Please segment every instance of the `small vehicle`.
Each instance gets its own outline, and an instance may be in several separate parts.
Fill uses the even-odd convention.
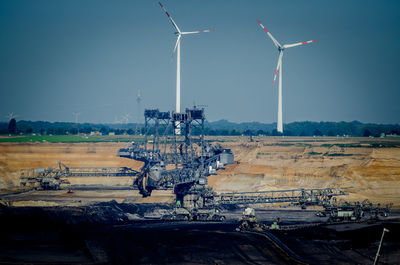
[[[242,215],[241,219],[239,221],[239,227],[235,230],[238,231],[242,231],[255,229],[256,230],[262,230],[266,228],[266,226],[265,225],[258,222],[256,218],[255,211],[253,208],[247,207],[249,208],[246,208]]]

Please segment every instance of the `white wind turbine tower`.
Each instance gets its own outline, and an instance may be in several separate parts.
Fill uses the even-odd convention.
[[[277,66],[274,77],[273,84],[274,86],[276,79],[278,71],[279,73],[279,81],[278,102],[278,116],[277,127],[277,131],[281,133],[283,132],[282,111],[282,61],[283,53],[284,49],[302,45],[310,43],[317,41],[318,40],[313,40],[300,42],[292,44],[287,44],[281,45],[271,34],[261,23],[257,18],[257,21],[261,27],[266,32],[273,42],[278,49],[279,53],[279,57]]]
[[[139,126],[141,114],[140,112],[141,108],[141,102],[142,98],[140,88],[138,88],[137,93],[137,99],[136,97],[137,105],[137,117],[135,131],[135,135],[139,135]]]
[[[117,115],[114,115],[114,122],[115,124],[120,123],[121,123],[120,119],[119,121]]]
[[[81,113],[75,112],[72,113],[72,114],[74,117],[74,123],[77,124],[78,122],[78,118]]]
[[[213,30],[204,30],[188,32],[182,32],[172,18],[163,5],[159,2],[159,4],[166,14],[172,23],[177,32],[174,33],[177,35],[177,40],[174,48],[173,53],[177,52],[177,72],[176,79],[177,77],[176,84],[176,112],[180,114],[180,96],[181,92],[180,85],[180,45],[181,36],[184,35],[201,33],[215,31]],[[177,127],[176,134],[180,134],[180,127]]]

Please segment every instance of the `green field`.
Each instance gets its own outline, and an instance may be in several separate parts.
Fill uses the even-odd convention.
[[[143,137],[141,136],[122,135],[110,136],[89,136],[67,135],[50,135],[40,136],[37,135],[33,136],[14,136],[0,137],[0,142],[16,142],[14,143],[22,142],[20,143],[27,142],[31,142],[35,143],[36,142],[64,143],[77,142],[75,143],[82,142],[118,142],[143,141]]]
[[[91,142],[132,142],[130,141],[139,142],[144,142],[145,138],[144,136],[130,135],[116,135],[94,136],[86,135],[88,136],[72,135],[16,135],[12,136],[4,135],[0,135],[0,143],[27,143],[25,142],[40,143],[46,142],[53,143],[68,143]],[[207,136],[205,140],[216,142],[231,142],[235,141],[236,137],[222,136]],[[148,141],[154,140],[152,135],[147,137]],[[167,142],[172,144],[172,139],[168,139]],[[180,136],[180,140],[183,140],[183,136]],[[166,142],[163,139],[162,143]]]

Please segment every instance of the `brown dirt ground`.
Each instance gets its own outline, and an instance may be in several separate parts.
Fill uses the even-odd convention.
[[[0,189],[9,189],[19,185],[19,179],[20,173],[31,168],[44,168],[57,166],[59,161],[70,167],[129,167],[138,170],[142,166],[142,162],[132,160],[123,158],[117,157],[117,153],[120,148],[125,147],[126,143],[2,143],[0,146]]]
[[[350,187],[350,194],[345,200],[361,201],[368,198],[372,202],[385,204],[392,202],[396,208],[400,208],[400,147],[386,147],[372,148],[371,144],[381,139],[339,138],[275,138],[271,137],[255,138],[256,142],[250,142],[244,137],[222,138],[230,141],[222,143],[225,148],[231,148],[235,155],[236,164],[226,166],[225,170],[218,171],[218,175],[209,176],[209,185],[218,192],[235,191],[255,191],[305,188]],[[126,143],[1,143],[0,148],[0,189],[11,189],[19,185],[20,172],[32,168],[42,168],[57,165],[58,160],[71,167],[102,167],[125,166],[138,170],[142,166],[141,162],[117,157],[118,149],[124,147]],[[330,147],[325,144],[356,144],[358,147],[342,147],[334,146]],[[399,143],[400,139],[392,141]]]
[[[306,188],[349,187],[350,196],[346,196],[346,200],[355,201],[361,201],[367,199],[375,203],[393,203],[396,208],[400,208],[400,148],[392,147],[371,148],[371,144],[381,140],[354,138],[328,138],[259,138],[251,143],[243,139],[233,143],[225,143],[224,147],[232,149],[235,155],[236,164],[227,166],[225,170],[209,178],[209,185],[219,192],[248,190],[255,191]],[[359,147],[343,147],[334,146],[330,147],[325,145],[335,144],[358,145]],[[393,140],[398,146],[399,140]]]

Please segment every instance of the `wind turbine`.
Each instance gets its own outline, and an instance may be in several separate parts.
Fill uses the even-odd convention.
[[[130,117],[131,119],[131,114],[129,113],[125,113],[127,114],[123,115],[121,122],[125,122],[125,124],[128,124],[129,122]]]
[[[139,135],[139,126],[141,114],[140,115],[141,106],[141,102],[142,98],[140,88],[138,88],[137,93],[137,99],[136,97],[137,105],[137,117],[135,131],[135,135]]]
[[[74,123],[77,124],[78,122],[78,118],[81,113],[75,112],[72,113],[72,114],[74,117]]]
[[[18,115],[16,115],[12,112],[5,116],[5,117],[9,119],[7,120],[10,120],[14,118],[18,117]]]
[[[215,30],[203,30],[188,32],[182,32],[172,18],[163,5],[159,2],[159,4],[166,14],[170,20],[174,28],[178,31],[173,34],[177,35],[177,40],[174,48],[173,53],[177,52],[177,69],[176,80],[177,78],[176,85],[176,112],[180,114],[180,96],[181,92],[180,83],[180,68],[181,70],[180,61],[180,42],[182,35],[195,34],[214,31]],[[180,127],[178,123],[177,125],[176,134],[180,134]]]
[[[283,133],[282,111],[282,60],[284,49],[302,45],[310,43],[317,41],[318,40],[313,40],[300,42],[292,44],[287,44],[281,45],[272,35],[261,23],[257,18],[257,21],[261,27],[267,34],[273,42],[274,44],[278,49],[279,55],[277,67],[274,76],[273,84],[274,86],[276,79],[278,71],[279,73],[279,80],[278,101],[278,114],[277,131],[281,133]]]
[[[115,124],[120,123],[121,123],[120,119],[119,121],[116,114],[114,117],[114,122]]]

